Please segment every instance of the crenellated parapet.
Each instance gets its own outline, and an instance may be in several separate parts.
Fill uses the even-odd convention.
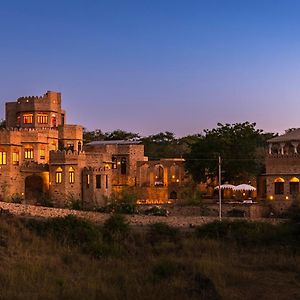
[[[86,155],[84,151],[80,151],[82,152],[67,150],[69,151],[63,150],[61,151],[59,150],[55,151],[50,151],[50,159],[49,163],[52,164],[60,164],[58,165],[65,164],[77,164],[79,160],[80,161],[85,160]]]

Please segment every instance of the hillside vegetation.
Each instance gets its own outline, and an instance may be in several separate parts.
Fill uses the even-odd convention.
[[[248,223],[243,221],[227,222],[216,222],[183,232],[162,223],[156,223],[149,227],[131,228],[124,220],[122,216],[116,215],[108,219],[102,227],[73,216],[46,220],[24,219],[8,216],[0,218],[0,299],[156,299],[281,299],[300,299],[300,226],[296,223],[276,225],[260,223]]]

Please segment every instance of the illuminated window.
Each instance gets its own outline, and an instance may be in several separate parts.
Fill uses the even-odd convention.
[[[96,175],[96,187],[97,189],[101,189],[101,175]]]
[[[12,159],[13,165],[19,165],[19,152],[13,152],[12,155]]]
[[[24,153],[24,158],[27,159],[33,159],[34,155],[33,150],[33,148],[25,148]]]
[[[38,124],[48,124],[48,115],[46,114],[38,114],[37,116],[37,120]]]
[[[117,158],[116,157],[112,157],[112,169],[117,169]]]
[[[55,178],[55,182],[58,184],[62,183],[62,169],[63,168],[59,167],[56,169]]]
[[[73,167],[70,167],[69,170],[69,183],[72,184],[75,182],[75,171]]]
[[[299,194],[299,179],[296,177],[294,177],[290,179],[289,188],[290,186],[290,193],[291,195],[295,195]]]
[[[23,117],[23,123],[26,124],[32,124],[33,122],[33,114],[24,114]]]
[[[45,149],[40,149],[39,153],[40,155],[40,159],[45,159]]]
[[[280,177],[279,177],[275,179],[274,182],[275,194],[278,195],[283,195],[284,193],[284,179]]]
[[[3,151],[0,151],[0,165],[6,165],[7,163],[7,153]]]
[[[87,179],[86,183],[87,181],[87,188],[89,188],[90,184],[90,176],[88,173],[86,179]]]

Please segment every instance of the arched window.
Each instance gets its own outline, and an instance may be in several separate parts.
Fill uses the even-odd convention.
[[[296,177],[294,177],[290,179],[289,188],[290,186],[290,193],[291,195],[295,195],[299,194],[299,184],[300,180]]]
[[[58,184],[62,183],[62,171],[63,171],[61,167],[59,167],[56,169],[55,176],[55,182]]]
[[[69,183],[72,184],[75,182],[75,169],[72,167],[70,167],[69,170]]]
[[[275,194],[278,195],[283,195],[284,193],[284,179],[280,177],[279,177],[275,179],[274,182]]]

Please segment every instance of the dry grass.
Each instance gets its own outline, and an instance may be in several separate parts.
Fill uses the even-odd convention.
[[[300,299],[300,256],[298,250],[293,247],[247,247],[211,239],[200,239],[192,235],[166,233],[166,237],[158,242],[153,241],[148,233],[128,233],[123,241],[111,242],[103,242],[99,246],[103,255],[97,258],[79,244],[57,238],[55,232],[38,234],[16,218],[0,218],[0,299],[144,299],[181,299],[295,299]],[[63,227],[60,235],[64,234]]]

